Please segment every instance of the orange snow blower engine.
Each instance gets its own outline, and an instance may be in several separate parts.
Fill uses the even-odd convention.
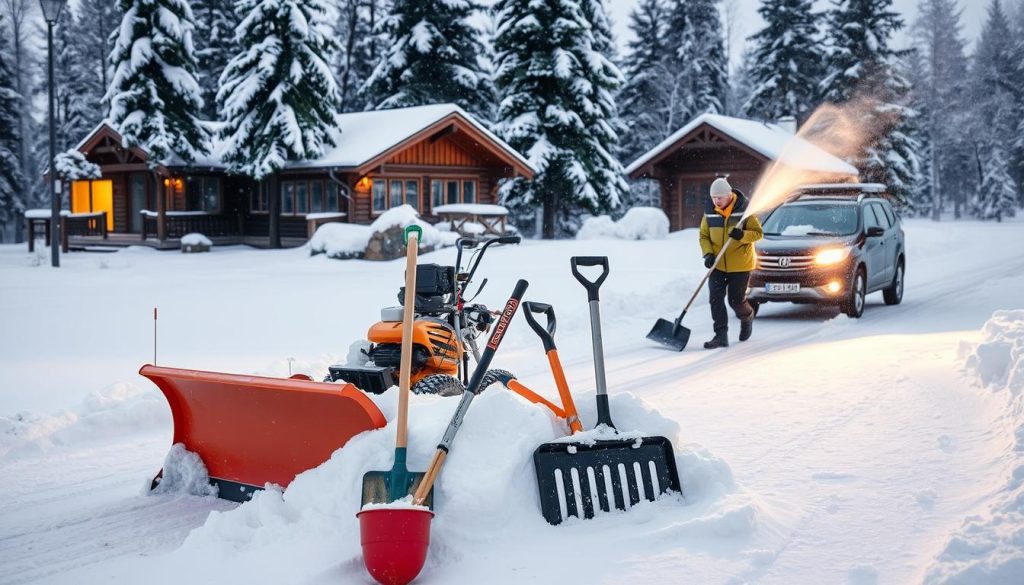
[[[495,318],[495,314],[482,304],[469,304],[487,284],[485,278],[471,300],[465,300],[466,292],[485,252],[493,244],[519,244],[520,236],[502,236],[481,240],[469,237],[460,238],[456,243],[457,255],[455,267],[426,264],[417,265],[415,299],[415,318],[413,326],[413,350],[411,380],[413,393],[449,396],[462,394],[468,381],[468,363],[470,351],[479,362],[479,351],[476,338],[488,331]],[[381,309],[381,321],[371,326],[367,335],[369,347],[363,350],[365,362],[361,363],[329,366],[329,380],[349,382],[367,392],[382,393],[398,381],[402,334],[402,311],[407,294],[403,286],[398,293],[399,306]],[[465,249],[476,249],[470,260],[468,272],[461,272],[462,255]],[[496,381],[500,371],[488,372],[481,389]]]

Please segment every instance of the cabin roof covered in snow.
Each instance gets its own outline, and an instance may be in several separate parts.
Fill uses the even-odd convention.
[[[847,175],[858,175],[857,169],[844,161],[776,124],[762,122],[714,114],[702,114],[668,137],[659,144],[641,156],[626,168],[626,173],[632,175],[660,157],[701,126],[705,124],[773,161],[778,160],[789,166],[808,170]]]
[[[336,168],[357,169],[381,161],[411,139],[441,131],[453,123],[459,124],[461,128],[477,134],[490,143],[490,150],[498,152],[502,158],[521,173],[532,176],[535,171],[526,158],[490,131],[470,114],[455,104],[437,104],[424,106],[350,113],[338,115],[338,126],[333,132],[336,144],[320,158],[287,163],[285,169],[318,168]],[[227,142],[218,138],[216,133],[222,124],[217,122],[203,122],[212,135],[211,153],[188,164],[175,156],[163,162],[164,166],[179,166],[227,168],[221,156]],[[121,138],[109,120],[105,120],[77,144],[78,150],[83,150],[104,127],[120,142]]]

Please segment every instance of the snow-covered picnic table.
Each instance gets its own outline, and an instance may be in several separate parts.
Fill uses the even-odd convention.
[[[508,211],[504,206],[489,204],[448,204],[434,207],[433,211],[441,220],[451,221],[452,231],[464,232],[467,223],[476,223],[483,226],[485,233],[500,235],[505,234]]]

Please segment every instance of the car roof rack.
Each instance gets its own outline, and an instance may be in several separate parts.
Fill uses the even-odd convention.
[[[855,198],[858,203],[868,196],[883,197],[887,194],[887,187],[880,183],[821,183],[819,184],[806,184],[797,186],[787,201],[793,201],[805,199],[824,198],[841,200]]]

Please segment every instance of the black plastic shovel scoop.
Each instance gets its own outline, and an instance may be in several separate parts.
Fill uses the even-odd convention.
[[[588,291],[597,392],[598,428],[605,425],[608,437],[584,442],[555,442],[541,445],[534,454],[542,512],[548,523],[556,525],[570,517],[593,519],[599,510],[607,512],[613,509],[626,510],[643,500],[653,501],[662,493],[681,490],[672,444],[666,437],[618,433],[611,420],[605,376],[599,306],[599,289],[609,272],[608,257],[572,257],[571,264],[573,274]],[[604,271],[596,281],[590,281],[578,271],[577,266],[602,266]]]

